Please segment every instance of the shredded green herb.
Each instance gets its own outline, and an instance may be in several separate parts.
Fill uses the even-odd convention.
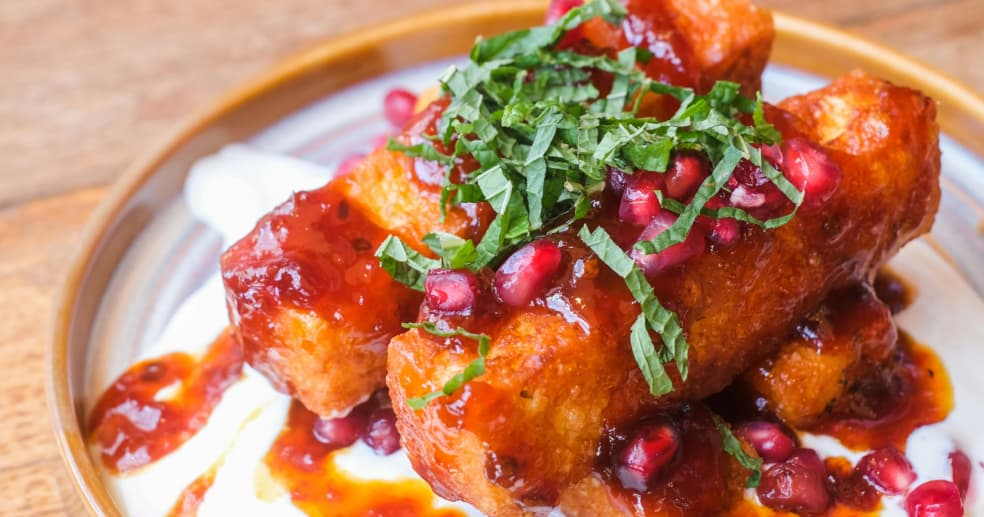
[[[425,258],[391,235],[376,252],[384,268],[401,282],[420,290],[427,271],[439,267],[479,269],[496,266],[510,251],[547,233],[565,230],[588,214],[592,202],[604,190],[607,168],[665,173],[674,152],[686,150],[703,153],[714,167],[688,204],[662,198],[665,208],[679,214],[674,224],[654,238],[634,245],[644,253],[657,253],[685,240],[698,216],[729,217],[768,229],[782,226],[794,216],[804,196],[764,158],[757,146],[779,143],[780,133],[765,120],[762,100],[743,97],[738,84],[721,80],[704,96],[691,89],[664,84],[647,77],[640,66],[653,57],[645,49],[627,48],[614,57],[587,56],[555,48],[566,32],[597,16],[617,25],[626,17],[625,7],[615,0],[595,0],[572,10],[552,25],[517,31],[478,41],[470,53],[470,63],[465,68],[451,68],[441,79],[442,90],[451,99],[437,126],[437,135],[410,147],[391,139],[387,148],[450,166],[459,156],[472,155],[480,166],[457,184],[447,174],[442,191],[442,215],[449,205],[471,202],[487,202],[497,214],[478,243],[446,234],[432,233],[423,241],[441,260]],[[675,313],[663,307],[635,262],[602,230],[581,229],[579,236],[611,268],[623,278],[642,311],[629,333],[633,354],[654,396],[674,389],[663,364],[673,361],[683,381],[687,378],[689,345]],[[724,188],[742,158],[753,162],[796,206],[788,215],[762,221],[735,207],[708,209],[705,204]],[[681,105],[668,121],[638,114],[643,96],[650,93],[673,96]],[[590,80],[594,71],[609,72],[613,78],[611,90],[603,95]],[[751,127],[738,118],[751,114]],[[649,332],[660,336],[658,348]]]
[[[420,329],[437,336],[447,338],[459,336],[475,340],[478,344],[478,351],[479,357],[474,360],[465,368],[463,372],[455,375],[445,382],[442,388],[429,393],[421,397],[407,398],[407,405],[416,410],[421,409],[435,399],[444,396],[448,396],[460,389],[463,384],[472,380],[485,372],[485,359],[488,353],[490,344],[490,337],[485,334],[478,334],[469,332],[459,327],[452,331],[443,331],[434,324],[429,322],[422,323],[404,323],[403,327],[409,329]]]
[[[607,266],[624,279],[631,293],[642,309],[641,314],[632,326],[630,336],[630,342],[633,354],[654,396],[659,396],[673,391],[673,385],[663,366],[665,362],[674,361],[683,381],[688,377],[688,359],[689,345],[684,336],[676,314],[663,306],[656,297],[652,287],[639,267],[611,238],[603,228],[597,228],[592,233],[584,225],[577,235]],[[656,332],[661,336],[662,347],[657,351],[648,330]]]
[[[748,453],[734,434],[727,423],[717,415],[712,415],[715,425],[721,434],[723,447],[726,452],[736,458],[740,465],[750,472],[749,476],[746,481],[746,488],[754,488],[758,486],[761,480],[761,473],[763,464],[762,459]]]

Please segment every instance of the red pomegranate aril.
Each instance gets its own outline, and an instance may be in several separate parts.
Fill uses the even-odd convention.
[[[340,178],[346,176],[351,173],[354,169],[366,156],[362,154],[354,154],[342,160],[337,167],[334,178]]]
[[[507,305],[519,307],[528,305],[532,300],[542,293],[549,282],[558,271],[561,260],[561,251],[557,244],[551,241],[543,239],[530,243],[513,253],[499,268],[495,273],[493,281],[495,292],[499,299]]]
[[[625,488],[640,491],[646,490],[650,482],[658,477],[680,455],[681,441],[679,432],[674,424],[666,418],[657,418],[642,424],[630,436],[625,446],[617,456],[616,471],[617,477]]]
[[[825,483],[826,475],[825,466],[815,451],[808,449],[796,449],[786,461],[774,464],[764,472],[762,479],[756,490],[759,498],[764,505],[772,509],[805,513],[820,513],[825,511],[830,503],[830,497]]]
[[[678,153],[672,160],[665,174],[665,184],[666,194],[675,199],[683,201],[694,195],[703,181],[709,176],[711,171],[710,164],[704,156],[696,153]]]
[[[637,172],[629,178],[623,193],[619,208],[619,220],[626,223],[642,226],[649,224],[661,209],[660,204],[655,192],[663,187],[662,177],[650,172]]]
[[[738,426],[736,430],[737,434],[756,450],[760,457],[767,463],[782,462],[789,458],[796,446],[794,440],[776,423],[764,421],[745,422]]]
[[[727,248],[734,244],[741,236],[741,227],[737,220],[730,218],[721,218],[713,221],[708,237],[711,242],[720,248]]]
[[[560,19],[570,10],[583,4],[584,0],[553,0],[547,10],[545,22],[550,24]]]
[[[972,465],[968,456],[960,450],[956,450],[949,455],[949,459],[951,464],[953,482],[958,487],[961,498],[965,498],[969,489],[972,472]]]
[[[348,447],[357,441],[366,431],[369,419],[369,412],[367,406],[363,404],[352,409],[349,414],[343,417],[331,418],[320,418],[313,427],[313,433],[317,441],[336,448]]]
[[[382,407],[373,411],[369,418],[368,426],[363,441],[379,455],[389,455],[400,449],[400,436],[396,426],[396,419],[394,411],[388,407]]]
[[[763,157],[775,167],[781,170],[783,163],[783,155],[780,147],[776,145],[764,145],[759,147]]]
[[[763,206],[766,201],[766,195],[761,192],[756,192],[749,188],[743,185],[738,185],[732,192],[730,198],[730,202],[733,206],[741,208],[757,208]]]
[[[630,178],[630,176],[623,171],[612,167],[608,167],[606,177],[606,188],[611,194],[620,199]]]
[[[383,109],[384,115],[391,125],[401,129],[407,125],[413,117],[417,100],[417,96],[407,90],[400,88],[395,88],[386,93],[383,103]]]
[[[683,242],[671,246],[660,252],[652,254],[647,254],[636,248],[632,249],[631,256],[647,275],[654,275],[673,267],[689,261],[699,256],[703,251],[705,247],[703,230],[695,224]],[[650,240],[667,230],[676,221],[677,216],[668,211],[661,210],[639,236],[639,241]]]
[[[743,159],[739,163],[726,185],[730,192],[725,200],[727,205],[736,206],[747,209],[752,215],[761,219],[765,219],[776,216],[784,205],[788,203],[787,198],[774,184],[769,181],[760,167],[756,166],[751,162]]]
[[[424,289],[426,302],[429,309],[445,313],[455,313],[460,314],[469,313],[474,306],[479,294],[479,283],[477,278],[471,271],[464,270],[436,269],[429,272],[424,283]]]
[[[905,506],[909,517],[962,517],[964,513],[961,497],[958,487],[952,482],[943,480],[934,480],[922,484],[909,493],[905,500]]]
[[[783,171],[788,180],[799,190],[804,192],[804,199],[803,206],[809,208],[817,207],[829,199],[840,184],[842,172],[839,166],[829,157],[825,151],[807,140],[799,137],[794,137],[784,142],[782,146],[783,160]]]
[[[876,450],[862,457],[856,468],[867,481],[884,493],[896,495],[903,494],[916,479],[916,475],[910,462],[900,451],[890,445]]]

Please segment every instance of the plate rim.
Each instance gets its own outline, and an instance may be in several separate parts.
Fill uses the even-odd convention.
[[[475,24],[478,20],[489,19],[505,20],[542,15],[547,5],[543,0],[507,0],[435,9],[327,39],[289,57],[184,118],[129,166],[113,184],[86,224],[80,242],[57,293],[52,328],[47,350],[46,396],[51,426],[64,467],[83,506],[91,515],[122,516],[105,486],[90,454],[81,429],[80,420],[70,383],[68,349],[78,298],[85,279],[113,223],[130,200],[173,154],[224,116],[234,112],[250,101],[331,63],[407,35],[464,22]],[[867,69],[874,69],[907,86],[922,90],[940,103],[950,120],[940,120],[940,126],[951,125],[968,130],[950,136],[979,155],[984,153],[984,99],[965,84],[915,59],[867,38],[824,24],[773,10],[776,37],[770,62],[831,76],[837,64],[809,61],[803,49],[816,49],[858,62]]]

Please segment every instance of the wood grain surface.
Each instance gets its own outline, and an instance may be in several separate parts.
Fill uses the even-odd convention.
[[[202,0],[3,0],[0,4],[0,248],[0,426],[0,516],[81,515],[82,511],[58,456],[49,428],[44,392],[45,359],[54,295],[77,244],[82,227],[110,184],[141,151],[147,149],[192,110],[286,56],[328,37],[421,10],[462,3],[450,0],[282,0],[278,2]],[[984,5],[981,0],[759,0],[762,4],[838,25],[908,53],[984,91]]]

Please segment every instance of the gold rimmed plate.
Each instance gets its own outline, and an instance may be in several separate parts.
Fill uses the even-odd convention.
[[[191,216],[180,195],[192,163],[235,141],[328,165],[384,126],[376,102],[350,102],[358,98],[376,99],[387,86],[397,84],[426,85],[450,62],[463,56],[479,33],[487,35],[541,23],[544,9],[543,2],[499,1],[424,14],[328,41],[292,58],[194,116],[125,173],[106,198],[89,225],[60,296],[50,353],[49,397],[58,444],[84,506],[95,515],[121,515],[84,443],[83,422],[97,386],[118,374],[144,350],[183,299],[215,269],[221,239]],[[767,97],[775,99],[816,87],[827,79],[857,67],[923,91],[939,101],[939,120],[944,133],[944,198],[931,241],[980,296],[984,291],[984,138],[984,102],[964,86],[897,53],[848,34],[776,12],[777,37],[771,65],[764,80]]]

